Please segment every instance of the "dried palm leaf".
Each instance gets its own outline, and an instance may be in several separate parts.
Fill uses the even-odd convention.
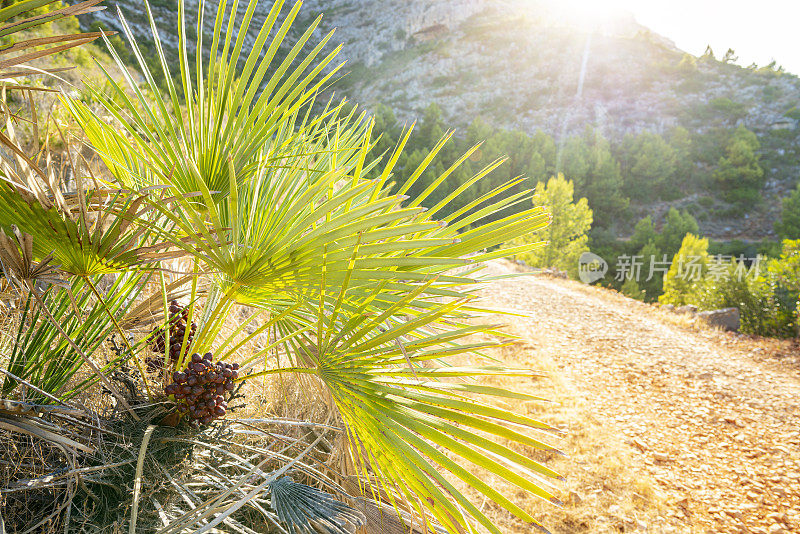
[[[35,67],[28,64],[32,61],[42,59],[91,42],[103,36],[112,34],[107,32],[98,32],[38,37],[17,38],[21,32],[34,29],[39,26],[58,21],[65,18],[82,15],[105,9],[101,4],[105,0],[86,0],[41,14],[32,14],[35,9],[54,3],[57,0],[20,0],[0,9],[0,38],[11,43],[0,47],[0,84],[15,89],[30,89],[34,87],[16,83],[13,78],[23,77],[35,74],[44,74],[51,75],[66,69],[60,68]],[[21,152],[21,146],[0,132],[0,143],[15,152]]]
[[[33,251],[33,236],[21,232],[16,226],[12,224],[11,228],[13,237],[9,237],[1,227],[0,230],[0,265],[7,279],[19,284],[24,287],[26,282],[37,284],[56,285],[69,288],[69,282],[63,278],[57,267],[49,264],[52,260],[52,254],[47,255],[39,262],[34,262]]]

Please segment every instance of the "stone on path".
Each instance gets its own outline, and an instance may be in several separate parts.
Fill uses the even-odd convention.
[[[701,312],[697,313],[697,317],[709,325],[719,327],[729,331],[738,332],[740,325],[740,313],[738,308],[731,307],[721,309]]]

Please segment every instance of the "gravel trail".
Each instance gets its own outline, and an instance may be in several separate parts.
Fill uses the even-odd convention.
[[[514,331],[539,352],[545,351],[575,395],[583,397],[592,413],[610,427],[632,451],[630,470],[653,479],[669,504],[663,524],[639,525],[640,531],[653,532],[750,533],[761,534],[800,533],[800,373],[795,366],[760,356],[757,344],[740,340],[741,336],[692,327],[669,317],[669,313],[608,291],[588,287],[576,282],[541,276],[531,276],[495,282],[482,293],[486,303],[501,309],[527,314],[527,318],[514,318]],[[499,274],[510,269],[507,262],[491,262],[489,269]]]

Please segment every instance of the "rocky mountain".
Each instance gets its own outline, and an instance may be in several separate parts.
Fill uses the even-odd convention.
[[[560,7],[556,0],[307,0],[301,9],[297,29],[304,29],[320,12],[325,14],[315,40],[334,29],[333,44],[342,43],[347,75],[331,89],[370,109],[380,103],[390,106],[401,119],[417,118],[430,103],[438,103],[450,125],[463,127],[479,116],[494,126],[528,132],[543,130],[559,139],[582,132],[588,124],[614,142],[629,133],[648,131],[664,134],[679,124],[697,135],[714,128],[744,125],[759,136],[767,179],[763,205],[753,208],[745,238],[769,237],[780,199],[796,184],[798,173],[798,120],[800,116],[800,79],[771,66],[744,68],[709,55],[698,58],[684,53],[668,40],[649,31],[627,15],[588,21]],[[165,41],[175,46],[178,39],[168,31],[175,26],[177,0],[150,1]],[[147,37],[149,29],[139,0],[111,0],[123,9],[137,34]],[[728,220],[714,220],[703,229],[711,235],[733,237],[730,225],[737,223],[735,216]],[[114,9],[99,15],[104,26],[119,28]],[[215,0],[207,1],[206,31],[212,30]],[[256,13],[257,23],[265,17],[272,3],[265,0]],[[186,0],[188,14],[196,12],[197,0]],[[655,204],[644,208],[658,210],[666,207]]]

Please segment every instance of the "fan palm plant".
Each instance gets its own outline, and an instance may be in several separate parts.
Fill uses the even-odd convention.
[[[478,147],[473,148],[415,198],[405,196],[448,141],[444,137],[410,176],[397,176],[395,165],[411,131],[386,159],[369,160],[373,143],[370,119],[332,104],[315,111],[315,95],[337,75],[336,51],[325,52],[330,35],[311,46],[319,18],[291,46],[283,43],[301,8],[274,1],[261,27],[251,27],[258,2],[219,1],[210,48],[204,41],[205,2],[199,1],[194,66],[190,60],[184,1],[178,1],[179,70],[173,73],[147,5],[166,90],[162,94],[125,19],[120,20],[144,80],[137,82],[107,39],[103,38],[124,75],[120,81],[105,70],[111,95],[93,92],[102,115],[92,105],[61,97],[109,172],[101,178],[81,181],[75,195],[62,195],[52,180],[8,179],[0,199],[0,228],[24,231],[30,261],[57,262],[68,286],[40,297],[33,283],[19,290],[28,294],[6,372],[5,395],[11,395],[20,385],[35,389],[37,402],[67,403],[107,374],[121,373],[147,393],[125,397],[131,418],[144,420],[113,432],[121,440],[115,460],[72,446],[71,455],[95,466],[94,488],[114,484],[125,473],[135,481],[125,523],[133,533],[145,520],[160,532],[255,531],[247,523],[254,515],[283,532],[347,532],[373,518],[369,510],[389,508],[422,531],[501,532],[453,483],[455,477],[521,520],[540,528],[534,517],[475,472],[491,473],[542,499],[557,502],[550,482],[561,477],[520,450],[556,451],[545,438],[555,430],[543,422],[492,406],[491,397],[539,402],[540,398],[480,384],[485,376],[532,376],[530,371],[491,366],[457,366],[447,361],[452,356],[487,358],[489,349],[507,344],[499,326],[479,319],[493,312],[476,303],[477,291],[491,279],[482,274],[482,262],[511,253],[497,246],[545,227],[550,217],[540,208],[526,209],[484,225],[486,215],[529,200],[532,191],[506,194],[523,179],[514,179],[439,220],[440,210],[503,162],[495,161],[454,191],[438,194],[447,177]],[[273,375],[303,377],[317,385],[337,423],[323,425],[322,434],[302,433],[276,453],[276,436],[250,422],[232,419],[201,430],[162,425],[174,420],[176,386],[162,387],[173,370],[179,387],[187,372],[210,367],[211,358],[239,366],[237,384]],[[140,364],[150,349],[141,332],[149,313],[169,346],[174,320],[198,321],[194,335],[186,327],[175,359],[164,358],[165,373],[151,373]],[[311,461],[325,431],[340,431],[348,450],[338,466]],[[194,449],[189,472],[178,473],[158,460],[169,452],[173,464],[181,459],[174,444]],[[83,362],[92,362],[108,339],[117,339],[114,357],[82,377]],[[291,466],[349,504],[338,503],[328,494],[282,477]],[[169,304],[177,290],[189,299],[187,308],[177,314]],[[41,312],[61,326],[59,337],[44,331]],[[231,318],[244,308],[256,311],[231,330]],[[170,284],[167,260],[177,259],[180,275]],[[105,294],[98,286],[105,274],[117,279]],[[426,210],[422,205],[434,193],[444,199]],[[88,501],[103,501],[95,489],[87,491]],[[66,316],[70,310],[84,310],[80,320]],[[243,51],[249,35],[255,35],[251,51]],[[253,351],[253,339],[268,339]],[[85,526],[99,520],[87,513]]]

